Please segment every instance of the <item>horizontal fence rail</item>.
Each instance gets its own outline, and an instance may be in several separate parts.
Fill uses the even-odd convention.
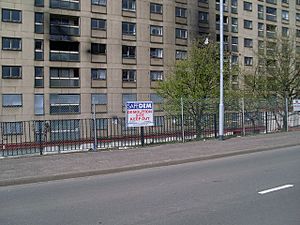
[[[3,157],[27,155],[37,155],[78,151],[86,151],[98,149],[106,149],[136,147],[144,145],[158,144],[174,142],[181,142],[214,138],[218,138],[218,113],[206,113],[199,117],[195,118],[190,116],[154,116],[154,126],[150,127],[145,127],[143,131],[139,128],[130,128],[126,127],[125,118],[107,118],[55,120],[24,121],[16,122],[0,122],[0,156]],[[226,112],[224,118],[224,136],[230,136],[245,135],[261,133],[268,133],[281,131],[284,124],[284,120],[280,111],[275,112],[266,111],[246,112]],[[288,129],[296,129],[300,127],[299,112],[288,114]]]

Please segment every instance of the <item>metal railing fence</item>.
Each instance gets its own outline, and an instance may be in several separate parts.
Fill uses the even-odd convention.
[[[197,122],[193,116],[179,114],[175,115],[154,116],[154,127],[145,127],[142,136],[140,128],[127,128],[125,122],[125,117],[113,118],[98,118],[98,117],[83,119],[49,120],[11,122],[0,122],[0,157],[4,157],[26,155],[36,155],[77,151],[88,151],[88,150],[136,147],[143,145],[159,144],[173,142],[182,142],[194,140],[198,140],[218,137],[218,112],[205,112],[200,119],[201,123]],[[225,112],[224,131],[225,136],[231,136],[255,134],[260,133],[268,133],[281,131],[284,123],[280,111],[275,112],[267,111],[245,111],[243,112]],[[288,120],[288,129],[294,129],[300,126],[299,113],[289,113]]]

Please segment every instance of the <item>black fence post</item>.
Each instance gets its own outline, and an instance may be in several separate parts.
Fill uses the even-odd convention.
[[[217,129],[217,116],[215,112],[214,114],[214,118],[213,116],[214,120],[214,134],[215,138],[218,138]]]
[[[39,141],[40,151],[40,155],[44,155],[43,154],[42,139],[43,135],[42,122],[41,121],[37,122],[39,123]]]
[[[141,127],[141,145],[144,146],[145,142],[144,128],[145,127]]]
[[[265,123],[266,131],[266,135],[268,132],[268,113],[266,110],[265,115]]]

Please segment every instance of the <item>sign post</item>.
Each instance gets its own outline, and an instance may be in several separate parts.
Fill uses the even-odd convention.
[[[154,126],[153,113],[153,102],[151,101],[129,101],[131,102],[126,102],[126,126],[129,127],[140,127],[141,129],[141,142],[142,146],[144,146],[145,140],[144,127],[147,126]]]

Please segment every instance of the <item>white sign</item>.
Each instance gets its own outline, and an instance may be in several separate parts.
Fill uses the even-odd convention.
[[[300,99],[296,99],[294,100],[293,101],[293,111],[300,111]]]
[[[150,126],[154,126],[153,115],[153,102],[151,101],[135,101],[131,102],[126,102],[126,126],[129,127],[139,127]]]

